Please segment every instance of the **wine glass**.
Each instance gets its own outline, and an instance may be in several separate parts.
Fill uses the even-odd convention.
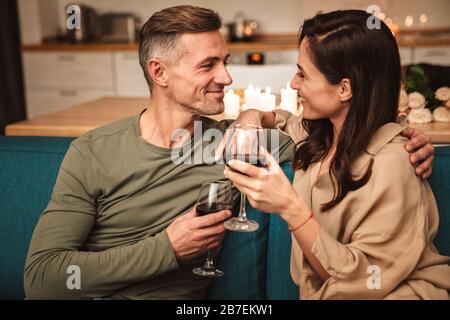
[[[226,134],[225,159],[226,163],[227,163],[233,159],[235,159],[255,165],[259,167],[264,167],[265,161],[264,156],[261,152],[261,146],[264,146],[265,139],[264,139],[262,127],[256,125],[246,124],[238,124]],[[227,230],[241,232],[250,232],[258,230],[259,224],[255,221],[247,218],[246,209],[246,198],[245,194],[241,192],[241,197],[240,208],[238,217],[234,217],[226,221],[224,225]]]
[[[196,207],[196,211],[199,216],[202,216],[207,214],[214,213],[224,210],[232,210],[232,193],[231,191],[232,187],[230,183],[225,181],[209,181],[202,184],[198,197]],[[192,270],[194,274],[202,276],[213,277],[219,277],[223,275],[223,271],[216,269],[213,257],[213,251],[209,248],[205,264],[201,267],[195,268]]]

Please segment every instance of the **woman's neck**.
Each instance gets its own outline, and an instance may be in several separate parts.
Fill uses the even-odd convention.
[[[334,150],[336,150],[340,135],[342,127],[342,123],[338,123],[331,121],[332,122],[333,130],[333,140],[330,146],[328,154],[329,154]]]
[[[334,117],[330,117],[329,119],[332,124],[333,128],[333,139],[332,144],[329,150],[336,149],[340,134],[341,134],[342,128],[346,118],[349,107],[348,105],[345,105],[345,107],[343,106],[342,112]]]
[[[328,151],[326,155],[322,160],[318,176],[319,176],[324,172],[329,170],[331,163],[332,160],[335,154],[339,139],[339,138],[345,117],[343,120],[341,116],[341,118],[337,118],[331,119],[330,117],[330,122],[332,123],[333,129],[333,140]]]

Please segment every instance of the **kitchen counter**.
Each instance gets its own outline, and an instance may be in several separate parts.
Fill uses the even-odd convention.
[[[93,101],[82,104],[60,111],[52,113],[6,126],[5,133],[8,136],[55,136],[78,137],[90,130],[106,125],[135,114],[139,113],[149,105],[148,98],[114,97],[104,97]],[[210,116],[218,120],[224,119],[224,115]]]
[[[285,34],[267,35],[260,36],[251,42],[229,42],[228,47],[230,51],[238,52],[257,51],[286,50],[292,50],[297,48],[297,35],[294,33],[289,33]],[[34,45],[24,45],[21,50],[28,51],[137,51],[138,46],[137,43],[91,43],[79,44],[65,43],[54,41],[46,41],[42,44]],[[450,46],[450,29],[432,29],[425,31],[419,31],[415,32],[411,31],[400,32],[397,36],[397,42],[400,47],[433,46]]]
[[[106,51],[112,52],[116,51],[137,51],[138,47],[138,43],[84,43],[82,44],[66,43],[54,41],[47,41],[42,44],[34,45],[24,45],[21,50],[28,51]],[[265,37],[257,39],[251,42],[227,42],[228,50],[236,52],[257,51],[286,50],[297,49],[297,40],[296,35],[280,35],[282,36]]]
[[[68,109],[49,114],[43,116],[9,125],[6,128],[6,135],[11,136],[64,136],[77,137],[95,128],[106,125],[121,119],[138,113],[148,106],[148,98],[108,97],[104,97],[91,102],[75,106]],[[434,122],[427,124],[409,124],[410,127],[420,129],[429,135],[435,144],[450,144],[450,123],[444,123]],[[226,117],[222,114],[210,117],[214,119],[220,120]]]
[[[408,123],[408,127],[419,129],[421,130],[430,136],[434,144],[450,144],[450,122],[445,123],[443,122],[431,122],[433,123],[421,124],[414,124]]]

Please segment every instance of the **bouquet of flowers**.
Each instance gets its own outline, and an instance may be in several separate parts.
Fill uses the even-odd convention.
[[[442,87],[435,91],[435,99],[440,102],[440,106],[437,107],[433,112],[434,120],[437,121],[446,122],[450,122],[450,87]]]
[[[409,74],[404,77],[402,87],[400,94],[398,110],[399,115],[399,119],[405,118],[412,123],[428,123],[433,121],[450,122],[450,87],[441,87],[435,93],[431,90],[428,84],[428,80],[424,71],[420,66],[415,65],[410,68]]]

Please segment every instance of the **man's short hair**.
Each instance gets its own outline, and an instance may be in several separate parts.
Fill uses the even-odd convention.
[[[178,38],[184,33],[194,33],[214,31],[219,30],[222,25],[221,17],[215,12],[209,9],[188,5],[181,5],[168,8],[155,13],[147,20],[140,30],[139,35],[139,61],[144,73],[145,78],[148,84],[151,93],[152,90],[152,80],[147,69],[147,62],[153,58],[159,58],[168,63],[176,63],[183,53],[182,48],[178,48],[177,43]]]

